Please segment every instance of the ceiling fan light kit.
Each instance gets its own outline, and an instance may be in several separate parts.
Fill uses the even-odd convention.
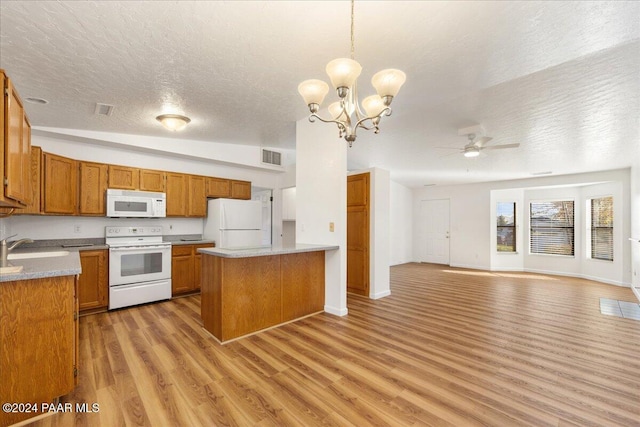
[[[386,69],[379,72],[374,75],[371,82],[377,93],[364,99],[362,103],[363,112],[360,107],[357,92],[357,79],[361,73],[362,67],[354,58],[354,0],[351,0],[351,58],[340,58],[330,61],[327,65],[325,70],[341,101],[332,103],[328,108],[332,119],[324,119],[317,114],[329,90],[329,86],[323,80],[313,79],[303,81],[298,87],[299,92],[310,111],[309,120],[314,123],[316,119],[326,123],[336,123],[339,130],[339,137],[345,139],[351,147],[356,138],[357,129],[373,130],[377,135],[381,117],[391,115],[390,104],[406,80],[406,76],[404,72],[394,69]]]

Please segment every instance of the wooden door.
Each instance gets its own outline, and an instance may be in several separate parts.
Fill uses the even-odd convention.
[[[139,189],[143,191],[161,192],[165,192],[165,185],[166,173],[162,171],[141,169],[139,173],[140,175],[139,180]]]
[[[188,188],[188,216],[195,217],[205,217],[206,215],[207,201],[205,191],[205,177],[201,176],[190,175],[188,180],[189,184]]]
[[[208,177],[206,181],[206,196],[213,198],[229,198],[231,195],[231,183],[229,179],[218,178],[212,177]]]
[[[115,165],[109,165],[108,176],[108,188],[116,189],[133,190],[139,189],[139,169],[135,168]]]
[[[167,201],[166,216],[187,216],[188,210],[188,175],[177,173],[167,172],[166,177],[166,197]]]
[[[23,168],[25,165],[23,161],[25,155],[23,146],[24,142],[23,137],[23,126],[25,125],[23,104],[10,79],[6,78],[7,91],[6,98],[7,106],[5,128],[5,176],[6,180],[5,187],[5,197],[21,202],[26,205],[26,196],[25,192],[26,186],[24,181]]]
[[[43,186],[43,213],[69,214],[75,214],[77,210],[77,163],[75,160],[49,153],[43,153],[43,169],[44,173]]]
[[[449,265],[449,250],[450,246],[449,233],[449,199],[442,199],[440,200],[425,200],[421,201],[420,214],[421,229],[425,230],[423,240],[423,256],[421,260],[423,262],[442,264]]]
[[[105,195],[108,183],[107,177],[109,168],[107,164],[88,162],[80,162],[79,195],[80,193],[79,212],[82,215],[99,215],[104,216],[106,213]]]
[[[80,258],[82,273],[79,277],[78,289],[79,305],[80,310],[104,308],[108,307],[108,282],[107,259],[107,250],[80,251]]]
[[[370,220],[369,216],[370,208],[370,173],[347,176],[347,291],[368,296],[369,292],[369,226]]]

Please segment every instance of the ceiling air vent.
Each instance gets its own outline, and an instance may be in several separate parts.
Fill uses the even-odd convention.
[[[114,106],[112,105],[100,103],[96,103],[95,112],[93,112],[97,115],[111,116],[112,112],[113,112]]]
[[[280,152],[268,150],[266,149],[262,149],[262,163],[280,166],[282,166],[282,155]]]

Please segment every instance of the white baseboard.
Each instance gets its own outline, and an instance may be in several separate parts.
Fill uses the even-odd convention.
[[[338,308],[325,305],[324,310],[326,313],[342,317],[348,314],[348,310],[346,307],[342,308]]]
[[[380,292],[370,296],[371,299],[377,299],[385,297],[390,295],[391,293],[391,291],[389,290],[385,290],[387,291]]]
[[[633,292],[639,301],[640,301],[640,286],[636,287],[637,286],[631,286],[631,288]]]
[[[554,275],[558,276],[571,277],[579,278],[596,281],[602,283],[609,284],[622,287],[631,287],[631,284],[593,276],[582,274],[574,274],[565,272],[551,271],[535,269],[525,269],[522,271],[543,274]]]

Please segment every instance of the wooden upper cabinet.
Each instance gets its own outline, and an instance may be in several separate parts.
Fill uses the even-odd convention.
[[[206,177],[206,196],[213,198],[229,198],[231,195],[231,180],[227,179],[211,177]]]
[[[139,171],[139,189],[143,191],[161,192],[165,192],[165,188],[166,172],[162,171],[141,169]]]
[[[2,133],[3,137],[4,183],[3,205],[20,207],[27,204],[30,193],[30,180],[28,179],[30,159],[30,126],[24,112],[23,104],[11,80],[2,73],[4,78],[3,89],[4,93],[3,100],[3,126]]]
[[[81,161],[79,164],[79,173],[80,177],[79,182],[79,213],[82,215],[98,215],[102,216],[106,215],[105,196],[107,185],[107,178],[109,165],[100,163],[86,162]]]
[[[31,185],[31,191],[30,201],[24,209],[17,210],[16,214],[41,214],[41,178],[42,150],[40,147],[32,146],[31,149],[29,170],[30,172],[29,180]]]
[[[250,200],[251,198],[251,182],[245,181],[231,180],[231,198],[237,199],[241,199]]]
[[[77,172],[77,161],[72,159],[48,153],[43,153],[43,194],[42,209],[44,213],[65,214],[75,214],[77,211],[77,189],[78,185]]]
[[[189,175],[188,204],[188,216],[195,217],[205,217],[206,215],[207,201],[205,191],[205,177],[201,176]]]
[[[109,165],[108,172],[108,188],[113,189],[135,190],[139,188],[140,169],[136,168],[114,165]]]
[[[188,210],[187,195],[188,197],[188,181],[189,175],[170,172],[166,172],[166,198],[167,202],[166,213],[167,216],[187,216]]]

